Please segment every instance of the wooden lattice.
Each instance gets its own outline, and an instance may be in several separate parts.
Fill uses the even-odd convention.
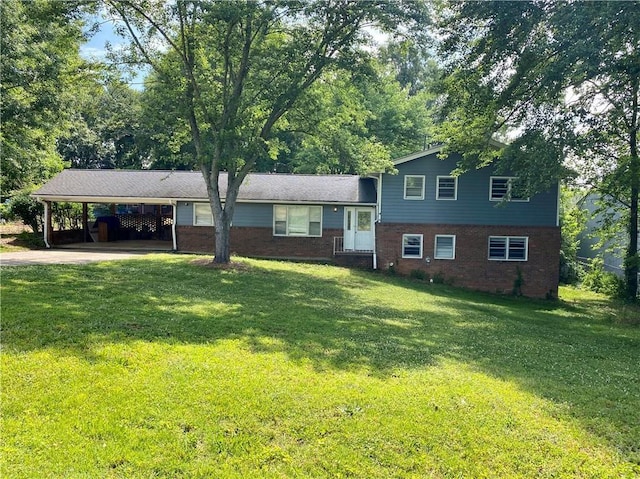
[[[158,216],[151,214],[118,214],[117,217],[119,221],[120,239],[166,239],[171,237],[171,227],[173,223],[173,219],[171,215],[166,215]]]

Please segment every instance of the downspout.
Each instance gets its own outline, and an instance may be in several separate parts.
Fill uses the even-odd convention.
[[[172,220],[172,243],[173,251],[177,251],[176,225],[177,219],[177,201],[171,201],[173,217]]]
[[[382,172],[377,176],[371,176],[372,179],[376,180],[376,218],[373,226],[374,230],[373,239],[373,268],[374,270],[378,269],[377,264],[376,226],[379,222],[381,215],[380,208],[381,210],[381,194],[382,176]]]
[[[44,217],[43,234],[43,238],[46,248],[48,249],[52,248],[49,242],[49,225],[50,207],[50,203],[39,198],[38,199],[44,206]]]

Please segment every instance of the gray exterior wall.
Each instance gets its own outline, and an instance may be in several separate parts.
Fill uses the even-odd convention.
[[[428,156],[397,165],[398,175],[384,174],[382,182],[381,211],[381,223],[465,224],[476,225],[556,226],[557,218],[558,186],[554,186],[550,191],[536,195],[527,202],[507,202],[503,203],[489,200],[490,176],[517,176],[515,175],[496,175],[488,168],[466,172],[458,178],[457,200],[436,200],[436,176],[448,176],[456,167],[456,162],[459,157],[452,156],[442,161],[433,154]],[[425,191],[424,200],[404,200],[404,175],[425,175]]]
[[[273,204],[253,203],[237,203],[235,209],[232,223],[234,227],[273,227]],[[334,206],[330,205],[323,205],[323,229],[342,229],[344,220],[344,207],[336,206],[338,211],[334,211]],[[178,202],[177,213],[177,226],[189,226],[193,225],[193,202]]]

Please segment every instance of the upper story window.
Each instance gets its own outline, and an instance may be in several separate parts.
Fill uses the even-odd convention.
[[[489,248],[488,260],[528,261],[528,237],[502,236],[489,236]]]
[[[455,235],[435,235],[434,259],[455,259]]]
[[[404,199],[409,200],[424,200],[425,180],[425,175],[405,175],[404,180]]]
[[[519,193],[517,188],[514,186],[518,180],[517,177],[490,177],[490,201],[529,201],[529,198]]]
[[[213,226],[214,224],[213,217],[210,205],[207,203],[193,203],[193,225],[198,226]]]
[[[322,236],[322,206],[281,205],[274,205],[274,219],[273,234],[276,236],[309,236],[318,237]]]
[[[457,200],[457,177],[447,176],[437,176],[436,199],[439,200]]]
[[[415,258],[419,259],[422,258],[423,252],[423,234],[403,234],[402,241],[403,241],[402,250],[402,258]]]

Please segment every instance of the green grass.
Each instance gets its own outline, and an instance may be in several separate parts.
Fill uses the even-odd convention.
[[[242,270],[219,270],[192,263],[193,256],[159,255],[138,260],[82,265],[4,268],[2,272],[2,435],[0,476],[4,478],[60,477],[69,478],[352,477],[479,478],[638,477],[640,473],[640,348],[639,309],[614,304],[600,296],[565,289],[559,302],[536,301],[468,292],[445,286],[326,266],[247,260]]]

